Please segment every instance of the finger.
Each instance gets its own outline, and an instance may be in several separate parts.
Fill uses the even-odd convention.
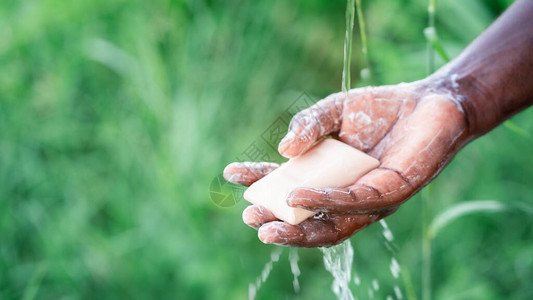
[[[248,186],[265,176],[280,166],[276,163],[264,162],[235,162],[230,164],[224,169],[223,174],[224,178],[229,182]]]
[[[276,221],[280,221],[273,215],[274,214],[262,206],[257,205],[247,206],[243,212],[242,216],[244,223],[253,228],[257,229],[266,223]]]
[[[317,212],[341,214],[355,214],[368,213],[382,210],[388,208],[397,206],[402,203],[410,197],[415,190],[404,177],[396,170],[380,167],[371,171],[361,178],[351,187],[340,189],[324,188],[320,189],[312,188],[297,188],[290,193],[287,199],[287,204],[292,207],[297,207]]]
[[[291,121],[288,134],[283,138],[279,145],[278,150],[281,155],[288,158],[295,157],[303,153],[307,150],[321,137],[335,131],[339,130],[341,125],[343,108],[344,94],[338,93],[331,95],[312,106],[296,114]]]
[[[408,100],[408,96],[401,93],[397,88],[391,91],[390,87],[382,87],[378,88],[368,87],[363,89],[355,96],[344,102],[344,117],[339,136],[340,140],[364,152],[367,152],[372,149],[385,137],[397,120],[400,114],[400,111],[407,110],[414,106],[415,102]]]
[[[453,103],[444,99],[433,99],[420,103],[416,113],[408,119],[398,124],[391,132],[391,139],[395,141],[394,147],[390,147],[384,151],[380,159],[382,163],[379,168],[373,170],[358,180],[353,186],[343,189],[311,189],[307,188],[294,190],[288,198],[288,205],[315,211],[334,213],[364,213],[398,205],[404,202],[437,175],[458,150],[466,139],[465,124],[461,114]],[[433,121],[428,123],[428,118]]]
[[[270,222],[260,227],[258,234],[261,241],[268,244],[273,244],[302,247],[314,247],[331,246],[340,243],[358,231],[386,216],[392,213],[395,210],[388,210],[381,213],[362,215],[339,215],[326,218],[312,218],[305,221],[298,225],[292,225],[282,222]]]
[[[266,244],[289,245],[300,245],[304,239],[305,234],[303,230],[300,226],[296,225],[291,225],[287,223],[279,221],[274,222],[266,223],[259,228],[258,232],[258,236],[261,241]]]

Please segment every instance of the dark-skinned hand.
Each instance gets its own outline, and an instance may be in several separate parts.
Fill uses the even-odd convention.
[[[435,177],[468,139],[467,126],[461,106],[452,94],[432,88],[424,80],[412,83],[393,86],[371,87],[351,90],[347,99],[343,93],[333,94],[295,116],[291,122],[289,132],[279,145],[279,153],[288,158],[295,157],[307,151],[317,140],[326,135],[335,134],[339,140],[369,154],[380,161],[380,166],[365,175],[348,187],[340,189],[328,188],[319,189],[309,188],[297,188],[290,193],[287,199],[288,205],[314,211],[320,214],[297,225],[291,225],[277,219],[271,212],[260,206],[251,205],[242,213],[245,224],[257,229],[260,240],[266,243],[305,247],[329,246],[340,243],[361,229],[392,213],[405,201]],[[272,163],[257,163],[246,162],[229,164],[223,172],[227,180],[237,184],[250,185],[275,169],[279,165]]]

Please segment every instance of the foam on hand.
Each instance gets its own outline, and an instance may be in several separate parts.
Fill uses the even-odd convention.
[[[287,197],[292,190],[298,187],[321,188],[341,188],[349,186],[366,173],[379,166],[379,161],[372,157],[348,145],[334,139],[325,139],[301,156],[292,159],[250,186],[244,193],[244,199],[254,204],[263,206],[269,210],[279,219],[293,225],[299,224],[316,213],[300,208],[293,208],[287,205],[286,201]]]

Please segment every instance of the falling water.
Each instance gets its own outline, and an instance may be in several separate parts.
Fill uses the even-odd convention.
[[[344,45],[344,60],[342,78],[342,84],[341,88],[344,93],[348,96],[348,92],[351,86],[350,81],[351,78],[350,75],[351,49],[352,49],[352,36],[354,21],[355,9],[354,0],[347,0],[346,19],[346,31]]]
[[[377,279],[375,279],[372,281],[372,285],[375,291],[378,291],[379,289],[379,284]]]
[[[298,254],[297,248],[291,248],[289,254],[289,259],[291,271],[294,277],[293,280],[293,286],[295,293],[299,293],[300,287],[298,278],[300,275],[300,270],[298,264],[299,257]]]
[[[383,219],[379,221],[383,228],[384,229],[382,233],[385,238],[388,242],[392,242],[394,238],[392,232],[389,228],[385,220]]]
[[[391,244],[394,239],[392,232],[388,226],[388,225],[384,219],[379,221],[383,228],[382,234],[385,239],[385,246],[389,251],[391,255],[391,262],[389,268],[392,275],[398,281],[401,269],[399,264],[396,258],[395,259],[395,254],[391,245]],[[403,295],[399,286],[395,285],[393,289],[397,299],[403,299]],[[392,296],[388,296],[387,299],[392,299]]]
[[[334,280],[332,284],[332,289],[339,300],[350,300],[355,298],[350,289],[349,284],[351,279],[351,275],[354,251],[349,239],[342,243],[342,244],[328,248],[320,248],[323,254],[324,262],[326,268],[332,275]],[[401,269],[399,264],[395,256],[394,249],[396,247],[393,243],[394,237],[392,232],[385,221],[381,219],[380,223],[383,228],[381,233],[385,239],[385,245],[391,255],[391,262],[389,267],[392,277],[398,282]],[[378,279],[372,279],[367,291],[368,295],[363,298],[373,299],[379,295],[380,287]],[[398,283],[393,286],[394,296],[390,295],[385,299],[403,299],[403,294]],[[361,285],[360,277],[355,272],[353,282],[357,286]]]
[[[349,240],[347,240],[341,244],[328,248],[320,248],[323,254],[324,263],[326,268],[332,275],[334,279],[332,285],[332,289],[338,299],[345,300],[355,299],[348,286],[350,282],[354,250]],[[355,8],[354,0],[347,0],[346,19],[346,31],[344,45],[344,60],[342,76],[342,83],[341,88],[347,99],[350,86],[350,67],[352,43],[352,35],[354,22]]]
[[[334,279],[332,286],[333,291],[339,300],[353,300],[354,297],[349,287],[351,276],[352,265],[354,252],[351,244],[349,240],[348,240],[338,245],[328,248],[320,248],[323,254],[324,262],[326,268],[332,275]]]
[[[394,285],[394,291],[397,299],[399,300],[403,299],[403,296],[400,288],[398,288],[400,287],[396,285],[395,287]]]
[[[390,270],[393,276],[393,277],[397,279],[399,276],[400,271],[400,267],[395,257],[392,257],[391,265],[390,266]]]
[[[267,279],[268,278],[273,267],[274,263],[278,261],[280,256],[282,252],[282,248],[277,248],[271,252],[271,256],[270,260],[266,263],[261,273],[261,275],[256,278],[255,282],[249,284],[249,299],[251,300],[255,299],[255,297],[261,286]]]
[[[332,290],[339,300],[353,300],[355,299],[349,287],[350,283],[354,251],[349,239],[340,244],[327,248],[319,248],[323,254],[323,257],[326,270],[332,274],[334,280],[332,284]],[[344,58],[341,89],[347,99],[351,84],[350,81],[350,68],[352,44],[352,35],[354,23],[355,8],[355,4],[354,0],[347,0],[346,19],[346,32],[344,44]],[[254,283],[250,283],[249,288],[249,299],[254,299],[261,286],[267,279],[273,267],[273,264],[278,261],[282,252],[282,248],[277,248],[272,252],[270,261],[266,263],[261,274]],[[388,227],[386,221],[382,220],[380,222],[384,229],[382,233],[386,240],[385,244],[392,255],[390,270],[394,278],[398,279],[400,271],[400,267],[395,257],[390,244],[394,238],[392,232]],[[300,290],[299,278],[300,274],[298,263],[299,258],[297,249],[291,248],[289,255],[290,268],[293,275],[293,286],[296,293]],[[363,54],[365,58],[366,67],[361,72],[361,78],[366,79],[371,76],[368,67],[368,52],[366,44],[366,36],[364,33],[364,22],[362,18],[361,4],[358,0],[358,11],[361,30],[362,30]],[[372,280],[372,288],[368,289],[368,294],[369,298],[374,298],[374,291],[379,291],[379,284],[377,279]],[[404,298],[398,285],[394,285],[394,292],[397,299]],[[354,282],[356,286],[360,286],[361,281],[358,275],[354,273]],[[389,295],[386,299],[394,299]]]
[[[374,292],[370,287],[368,290],[368,298],[370,299],[374,299]]]
[[[359,286],[361,283],[359,276],[356,274],[354,274],[354,281],[355,285]]]

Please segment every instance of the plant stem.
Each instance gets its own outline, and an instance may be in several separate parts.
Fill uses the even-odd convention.
[[[518,126],[512,121],[510,120],[505,120],[507,121],[503,122],[504,127],[505,127],[510,130],[516,134],[521,136],[527,139],[532,140],[533,140],[533,137],[529,132]]]
[[[430,42],[428,39],[427,44],[427,75],[430,75],[434,70],[434,53]],[[436,0],[429,0],[428,11],[428,28],[434,28],[435,22],[435,6]]]
[[[358,23],[360,31],[360,35],[362,47],[362,51],[364,60],[363,66],[365,67],[361,71],[361,79],[369,79],[370,75],[370,67],[368,53],[368,46],[366,34],[366,29],[365,22],[362,10],[362,5],[361,0],[356,0],[356,4],[358,19]]]
[[[430,204],[431,184],[429,184],[421,193],[423,209],[422,210],[422,278],[422,300],[431,300],[431,268],[432,238],[430,233],[431,208]]]
[[[429,229],[431,216],[430,197],[431,183],[421,192],[423,209],[422,212],[422,268],[422,300],[431,300],[431,251],[432,253],[431,244],[432,240],[429,234]],[[427,75],[430,75],[434,70],[434,53],[432,45],[429,39],[427,39],[427,44],[426,48],[427,56]],[[435,8],[436,0],[429,0],[428,11],[428,29],[434,28],[435,22]]]

